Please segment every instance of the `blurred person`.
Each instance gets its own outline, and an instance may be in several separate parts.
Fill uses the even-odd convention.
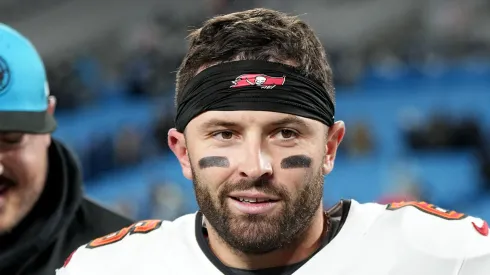
[[[124,125],[116,137],[114,144],[115,164],[118,166],[123,167],[138,163],[142,158],[143,149],[142,146],[143,138],[140,133],[137,129],[130,125]]]
[[[358,122],[353,126],[352,133],[346,140],[346,144],[344,146],[349,156],[354,157],[360,157],[368,155],[372,152],[374,148],[374,144],[371,132],[369,127],[363,122]]]
[[[453,126],[453,132],[451,136],[451,147],[457,149],[475,149],[479,152],[485,150],[485,143],[481,127],[481,124],[478,117],[469,115],[462,118],[460,122]]]
[[[157,36],[152,31],[150,26],[146,26],[141,30],[135,33],[144,36],[136,40],[139,42],[138,47],[129,54],[129,58],[126,62],[124,75],[129,94],[133,96],[147,96],[155,93],[156,84],[159,77],[163,77],[163,73],[158,70],[160,63],[163,63],[161,54],[158,51],[155,44],[156,42],[152,39]]]
[[[88,54],[82,54],[76,58],[72,66],[78,77],[83,87],[87,87],[90,91],[97,91],[101,90],[101,85],[102,81],[101,76],[103,75],[102,71],[102,67],[99,61],[94,57]]]
[[[490,267],[490,241],[487,223],[480,219],[417,202],[382,205],[373,203],[361,204],[353,200],[342,200],[327,212],[322,209],[324,177],[332,171],[338,147],[344,136],[345,128],[343,121],[334,121],[334,89],[332,83],[332,72],[327,62],[325,51],[311,28],[297,17],[266,9],[255,9],[215,17],[205,22],[201,28],[190,34],[190,47],[177,74],[176,97],[176,127],[168,132],[169,146],[179,160],[184,176],[192,181],[200,210],[172,221],[147,220],[92,241],[76,250],[65,266],[58,270],[57,275],[161,273],[170,274],[356,274],[441,274],[478,275],[487,274]]]
[[[377,202],[381,204],[386,204],[403,202],[412,201],[426,201],[426,196],[423,189],[420,184],[413,180],[409,180],[408,182],[401,183],[396,186],[396,190],[390,192],[382,196]]]
[[[105,172],[116,168],[115,155],[115,148],[112,136],[108,135],[104,133],[99,133],[93,132],[90,136],[91,138],[90,143],[82,150],[82,154],[81,158],[84,169],[84,179],[89,181],[94,178]]]
[[[52,95],[56,97],[59,101],[57,108],[64,110],[72,110],[83,106],[92,99],[89,89],[88,91],[79,77],[79,72],[74,67],[72,63],[68,61],[64,61],[52,67],[48,71],[48,77],[51,81],[50,87]]]
[[[55,106],[55,98],[50,96],[43,62],[33,46],[26,38],[8,26],[0,24],[0,275],[31,274],[53,274],[55,268],[63,263],[67,256],[78,246],[102,234],[106,234],[128,224],[132,221],[113,213],[83,197],[81,173],[74,156],[59,142],[51,138],[51,133],[56,129],[56,123],[53,117]]]
[[[387,169],[388,175],[386,179],[386,183],[383,189],[381,196],[377,199],[377,203],[384,204],[404,202],[415,201],[430,201],[431,190],[428,187],[430,186],[425,181],[422,175],[418,173],[419,167],[410,161],[402,159],[392,160],[391,166]]]
[[[137,206],[133,197],[129,197],[131,198],[120,198],[115,204],[112,208],[115,212],[126,217],[130,217],[134,219],[137,215],[136,214],[138,211]]]
[[[490,190],[490,146],[488,145],[487,145],[476,154],[477,158],[479,162],[479,170],[482,177],[482,183],[481,183],[483,188],[486,192],[487,194]],[[490,132],[488,136],[489,138],[490,136]]]
[[[408,143],[411,148],[415,150],[430,150],[443,149],[450,148],[451,142],[451,138],[454,134],[453,127],[450,121],[447,120],[448,115],[443,112],[438,112],[432,114],[426,123],[419,124],[414,127],[410,128],[406,133]]]
[[[169,220],[173,220],[186,213],[185,210],[185,197],[180,187],[176,184],[172,182],[164,182],[160,183],[156,183],[151,186],[150,193],[150,204],[151,212],[150,217],[160,219]]]

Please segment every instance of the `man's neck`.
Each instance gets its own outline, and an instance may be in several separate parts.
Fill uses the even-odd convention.
[[[219,237],[212,227],[208,226],[208,232],[209,244],[215,256],[219,258],[221,262],[227,266],[235,268],[253,270],[294,264],[305,260],[318,250],[321,245],[322,239],[324,235],[324,216],[323,208],[320,207],[314,217],[311,224],[299,238],[289,246],[285,248],[273,251],[269,253],[260,255],[250,255],[236,252],[223,241]]]

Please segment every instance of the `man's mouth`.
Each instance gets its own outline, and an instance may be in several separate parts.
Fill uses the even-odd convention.
[[[281,200],[277,197],[254,191],[245,191],[241,192],[235,192],[230,194],[229,197],[231,200],[229,201],[232,208],[236,211],[246,214],[250,215],[265,214],[272,212],[279,203],[277,203]]]
[[[273,202],[277,202],[278,200],[267,198],[259,198],[241,197],[230,197],[233,199],[241,202],[252,203],[260,203]]]
[[[10,180],[0,179],[0,196],[5,194],[13,185],[13,184]]]

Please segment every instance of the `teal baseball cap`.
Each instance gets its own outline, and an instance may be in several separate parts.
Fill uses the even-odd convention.
[[[21,34],[9,26],[0,23],[0,132],[15,132],[36,133],[40,134],[47,133],[52,133],[56,128],[56,122],[53,116],[47,112],[49,99],[49,89],[44,64],[39,54],[31,42]]]

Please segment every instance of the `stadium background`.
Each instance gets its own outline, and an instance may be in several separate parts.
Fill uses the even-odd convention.
[[[485,0],[267,0],[263,1],[199,0],[168,1],[164,0],[42,0],[30,1],[0,0],[0,20],[16,28],[32,40],[45,60],[52,94],[58,98],[57,118],[60,125],[54,136],[68,144],[78,155],[83,167],[87,193],[96,200],[137,219],[154,218],[172,219],[178,215],[197,209],[191,183],[182,177],[180,167],[166,146],[166,135],[173,122],[173,89],[175,72],[185,51],[187,31],[215,14],[255,7],[268,7],[300,15],[317,31],[329,54],[334,71],[337,94],[337,119],[346,121],[347,137],[341,148],[333,173],[325,178],[325,203],[326,208],[340,198],[354,198],[360,202],[408,199],[427,200],[444,208],[453,209],[490,219],[490,31],[490,2]]]

